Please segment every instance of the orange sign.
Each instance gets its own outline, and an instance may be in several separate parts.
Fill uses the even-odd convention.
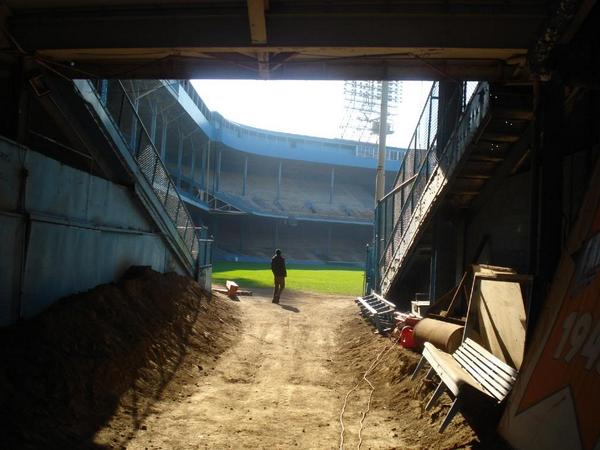
[[[574,257],[576,269],[570,281],[568,290],[544,349],[534,369],[518,408],[517,415],[542,402],[558,392],[566,389],[570,391],[566,401],[572,401],[582,448],[590,450],[600,445],[600,209],[598,209],[589,236]]]

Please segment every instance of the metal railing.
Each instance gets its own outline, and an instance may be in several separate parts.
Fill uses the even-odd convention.
[[[210,248],[211,244],[206,227],[196,227],[186,206],[180,196],[174,183],[151,138],[138,114],[136,104],[129,96],[121,81],[117,80],[95,80],[90,82],[94,87],[97,95],[126,144],[130,153],[137,163],[144,177],[149,184],[170,219],[185,247],[189,252],[196,267],[204,266],[210,263]]]
[[[376,232],[378,256],[377,266],[378,284],[384,289],[390,283],[396,269],[392,267],[392,260],[399,259],[398,250],[408,250],[409,241],[414,235],[407,236],[407,231],[411,226],[417,208],[423,208],[421,200],[430,181],[439,168],[446,179],[450,177],[474,133],[479,126],[489,104],[489,84],[480,82],[474,91],[465,83],[461,92],[464,98],[471,93],[469,102],[462,100],[462,112],[458,124],[441,152],[437,147],[438,96],[439,86],[434,83],[412,138],[410,146],[397,176],[394,189],[379,202],[376,209]],[[435,195],[430,201],[435,201]]]
[[[407,149],[407,151],[394,182],[394,187],[401,185],[415,174],[420,166],[427,151],[435,145],[437,136],[438,116],[439,94],[439,81],[433,83],[426,101],[420,115],[416,126]]]
[[[198,108],[206,118],[209,121],[213,120],[212,113],[194,88],[189,80],[172,80],[167,83],[179,83]]]
[[[415,177],[428,154],[429,150],[435,149],[437,141],[438,109],[439,99],[439,81],[433,83],[418,120],[403,160],[395,178],[392,191],[386,195],[383,200],[379,202],[376,209],[377,243],[378,267],[385,263],[385,251],[399,214],[407,200],[411,199],[410,193]]]

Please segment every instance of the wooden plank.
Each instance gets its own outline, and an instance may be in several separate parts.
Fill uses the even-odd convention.
[[[519,136],[517,135],[506,133],[495,133],[486,131],[481,138],[480,142],[484,141],[487,142],[496,142],[509,143],[513,144],[519,141]]]
[[[499,390],[508,392],[511,388],[515,378],[512,378],[505,373],[496,369],[487,364],[485,359],[484,359],[479,355],[473,355],[463,347],[457,350],[458,356],[465,359],[485,372],[485,379],[489,379],[492,380]]]
[[[252,44],[267,44],[267,33],[265,15],[265,0],[247,0],[249,24]]]
[[[478,155],[473,155],[469,158],[469,162],[473,162],[476,163],[480,162],[495,163],[502,162],[503,158],[487,156],[485,156],[477,154]]]
[[[483,388],[483,390],[486,394],[499,400],[503,399],[505,395],[498,387],[485,376],[485,372],[471,361],[467,360],[462,355],[458,354],[455,357],[456,359],[467,373],[473,377]]]
[[[463,344],[468,348],[474,349],[472,350],[487,357],[487,360],[492,362],[496,365],[502,370],[510,376],[514,378],[517,376],[518,372],[515,368],[512,367],[495,357],[485,349],[471,339],[467,338]]]
[[[482,344],[497,358],[518,369],[522,362],[524,354],[526,317],[525,312],[525,304],[522,294],[521,284],[517,280],[528,280],[526,276],[507,274],[495,274],[490,280],[488,276],[476,274],[475,279],[477,280],[475,292],[478,306],[476,316],[480,323],[479,332],[483,339]]]
[[[516,282],[521,283],[526,282],[530,282],[533,280],[533,276],[529,275],[521,274],[499,273],[477,273],[475,276],[479,278],[487,280],[491,280],[511,282]]]
[[[533,111],[525,109],[516,109],[502,108],[494,107],[492,113],[494,118],[506,119],[525,120],[533,120]]]
[[[474,360],[478,360],[487,370],[494,373],[498,377],[503,379],[503,382],[509,389],[513,382],[514,384],[515,377],[511,375],[498,366],[494,364],[491,360],[487,359],[482,355],[475,352],[467,346],[463,345],[461,348],[461,352],[467,357]]]
[[[487,180],[491,178],[491,175],[485,174],[464,173],[457,177],[458,179],[471,180]]]
[[[422,354],[435,372],[446,385],[451,392],[456,396],[459,394],[459,387],[454,382],[447,374],[440,363],[435,357],[433,353],[432,354],[426,346],[430,343],[425,343],[425,347]]]

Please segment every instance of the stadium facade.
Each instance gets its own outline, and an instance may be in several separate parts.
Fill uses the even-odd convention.
[[[235,123],[208,108],[188,81],[161,80],[157,81],[130,80],[121,82],[134,100],[134,105],[176,184],[180,195],[187,204],[197,224],[206,224],[215,242],[214,259],[264,261],[272,255],[274,248],[281,247],[290,260],[307,262],[364,264],[366,244],[373,238],[375,182],[377,148],[375,144],[337,139],[328,139],[263,130]],[[387,147],[386,168],[389,188],[404,156],[404,149]],[[105,81],[98,87],[110,104],[111,85],[119,81]]]

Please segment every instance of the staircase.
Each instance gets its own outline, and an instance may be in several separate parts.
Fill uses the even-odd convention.
[[[376,211],[378,243],[378,273],[380,293],[387,297],[394,281],[414,249],[437,207],[444,201],[450,201],[455,208],[468,208],[483,188],[527,127],[533,116],[531,94],[527,88],[497,87],[484,82],[478,84],[468,103],[464,105],[461,117],[454,131],[443,148],[438,148],[437,139],[437,88],[434,84],[406,156],[396,180],[394,189],[379,203]]]
[[[202,269],[210,266],[210,251],[211,241],[208,237],[208,230],[204,227],[196,227],[189,212],[181,198],[173,181],[156,148],[137,113],[136,106],[119,80],[100,80],[95,82],[80,79],[72,81],[76,91],[84,100],[88,109],[92,112],[99,127],[113,145],[122,163],[134,181],[134,191],[152,217],[181,263],[190,275],[198,278]]]

